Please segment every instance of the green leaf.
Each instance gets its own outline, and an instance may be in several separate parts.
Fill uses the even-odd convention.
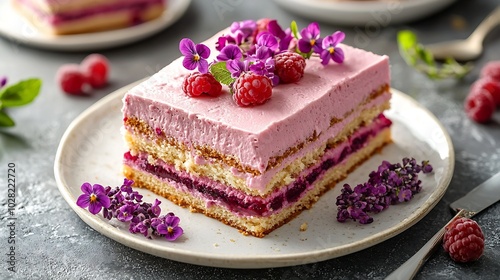
[[[298,32],[298,27],[296,21],[292,21],[290,25],[291,31],[294,37],[298,39],[299,39]]]
[[[0,110],[0,127],[10,127],[15,126],[15,122],[2,110]]]
[[[222,61],[223,62],[218,62],[214,64],[210,67],[210,71],[216,80],[223,84],[228,85],[229,85],[234,82],[235,79],[231,77],[231,73],[230,72],[226,67],[226,62]]]
[[[465,64],[460,64],[450,57],[441,65],[437,64],[431,52],[427,50],[424,46],[418,43],[417,36],[412,32],[408,30],[403,30],[397,33],[398,46],[401,56],[408,65],[425,74],[431,79],[443,79],[450,78],[461,79],[472,70],[472,64],[469,63]]]
[[[31,103],[36,97],[39,93],[42,83],[40,79],[30,79],[24,80],[0,90],[0,101],[3,107],[12,107],[25,105]]]

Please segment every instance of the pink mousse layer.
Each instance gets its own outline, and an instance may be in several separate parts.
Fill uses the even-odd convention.
[[[303,142],[315,133],[322,133],[328,130],[333,117],[343,119],[345,114],[358,107],[360,103],[367,99],[372,92],[389,83],[389,62],[387,56],[381,56],[342,44],[346,59],[343,64],[330,64],[324,67],[317,58],[310,59],[307,63],[304,77],[297,83],[280,85],[274,88],[272,98],[265,104],[249,108],[237,107],[229,93],[216,97],[190,98],[181,91],[182,82],[190,72],[182,67],[182,58],[177,59],[144,82],[130,90],[124,98],[123,114],[125,118],[135,117],[144,121],[151,127],[163,131],[167,137],[171,137],[189,146],[193,144],[209,146],[223,154],[232,155],[238,158],[243,165],[249,166],[263,173],[267,168],[270,157],[282,155],[288,148]],[[217,39],[224,31],[205,42],[210,47],[214,46]],[[330,137],[339,133],[342,127],[338,126],[335,130],[328,133]],[[216,51],[212,51],[211,57],[216,57]],[[391,98],[388,93],[384,98]]]
[[[261,216],[266,217],[280,212],[293,204],[313,189],[316,182],[322,179],[326,171],[339,165],[348,160],[351,155],[366,146],[372,138],[376,136],[379,132],[391,125],[391,121],[381,115],[369,125],[361,128],[354,133],[350,138],[334,148],[327,148],[323,156],[317,163],[302,171],[294,182],[282,187],[265,197],[247,195],[241,191],[212,180],[206,177],[198,177],[186,172],[176,170],[175,167],[159,160],[152,166],[148,160],[148,154],[142,153],[137,156],[131,156],[128,152],[125,156],[125,163],[133,168],[153,175],[181,191],[189,193],[194,196],[205,201],[207,207],[215,204],[226,208],[238,216]]]
[[[46,22],[52,25],[64,24],[66,22],[108,13],[113,13],[126,10],[129,10],[133,13],[143,10],[154,5],[163,5],[166,0],[122,0],[118,2],[114,1],[108,4],[104,0],[94,6],[80,10],[76,10],[51,14],[41,10],[39,7],[30,0],[16,0],[20,5],[25,6],[31,10],[35,14]],[[51,3],[57,1],[46,1],[49,7]],[[60,4],[64,2],[58,2],[54,4],[62,5]]]

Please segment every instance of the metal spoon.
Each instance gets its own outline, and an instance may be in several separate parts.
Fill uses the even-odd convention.
[[[500,23],[500,5],[484,20],[480,24],[468,38],[464,40],[457,40],[433,44],[424,46],[434,55],[434,58],[440,60],[452,57],[453,58],[460,61],[466,61],[473,60],[480,56],[483,50],[483,43],[484,39],[489,32]]]

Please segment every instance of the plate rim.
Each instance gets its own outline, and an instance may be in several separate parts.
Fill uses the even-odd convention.
[[[15,17],[19,17],[25,24],[30,26],[33,31],[37,33],[41,37],[31,37],[23,36],[21,32],[16,28],[16,32],[11,32],[9,28],[10,21],[0,22],[0,36],[17,43],[43,49],[63,51],[93,51],[112,48],[129,44],[139,41],[158,33],[177,22],[186,12],[193,0],[169,0],[170,4],[166,5],[163,13],[159,18],[137,25],[129,27],[99,32],[53,36],[49,35],[46,36],[21,15],[14,11],[10,0],[0,2],[0,6],[5,5],[7,8],[5,12],[11,11],[16,14]]]
[[[401,10],[411,10],[420,9],[418,13],[413,13],[406,16],[401,16],[401,12],[393,13],[394,18],[387,24],[376,22],[370,17],[366,17],[376,12],[387,11],[392,9],[390,5],[394,3],[393,1],[356,2],[352,1],[346,1],[310,0],[306,1],[296,0],[275,0],[276,3],[283,8],[296,14],[309,18],[306,7],[310,9],[327,11],[336,13],[337,17],[331,15],[327,16],[314,14],[317,19],[327,22],[336,24],[355,25],[370,24],[372,21],[378,24],[378,27],[389,25],[399,24],[416,20],[432,14],[448,6],[458,0],[421,0],[396,2],[401,4]],[[420,10],[426,8],[426,13]]]
[[[370,247],[383,242],[397,235],[410,228],[427,215],[439,202],[446,192],[452,179],[455,165],[455,156],[453,144],[450,135],[434,114],[420,104],[413,98],[398,90],[391,88],[391,92],[411,103],[429,116],[438,126],[443,134],[449,148],[447,158],[448,168],[442,175],[444,180],[422,205],[410,216],[405,219],[406,223],[400,223],[377,233],[367,238],[351,243],[339,246],[320,249],[312,252],[289,253],[285,255],[251,255],[243,256],[239,255],[231,256],[231,262],[228,255],[219,255],[169,247],[157,247],[146,239],[127,234],[122,234],[115,226],[92,215],[84,209],[77,206],[62,175],[64,166],[61,162],[65,146],[69,143],[68,139],[78,125],[97,110],[118,98],[122,98],[127,90],[147,79],[145,78],[120,88],[104,97],[85,110],[71,122],[61,138],[54,160],[54,173],[57,186],[64,199],[81,219],[89,226],[100,233],[130,248],[163,258],[192,264],[226,268],[268,268],[290,266],[317,262],[347,255]],[[206,264],[209,259],[210,265]]]

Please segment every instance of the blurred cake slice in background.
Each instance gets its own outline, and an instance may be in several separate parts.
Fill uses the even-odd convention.
[[[166,6],[166,0],[12,0],[13,6],[40,30],[45,33],[57,35],[84,33],[129,27],[135,25],[158,18],[163,14]]]

